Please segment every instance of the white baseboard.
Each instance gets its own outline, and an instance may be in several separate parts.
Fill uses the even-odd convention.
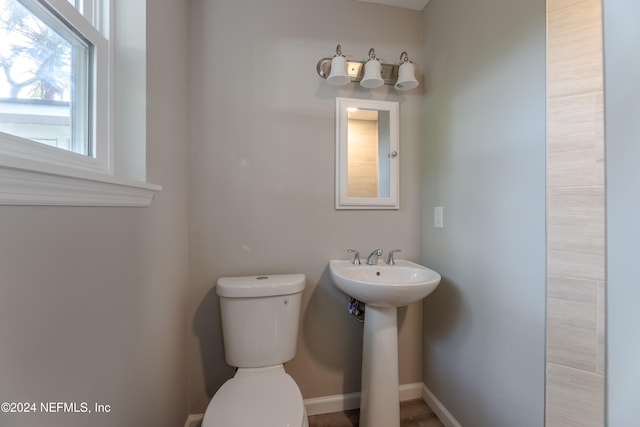
[[[423,383],[413,383],[399,386],[400,401],[422,398],[446,427],[462,427],[447,409]],[[349,410],[359,408],[360,404],[360,392],[306,399],[304,401],[305,408],[308,416]],[[203,418],[203,414],[190,414],[185,423],[185,427],[199,427]]]
[[[185,427],[200,427],[204,414],[193,414],[189,415],[185,423]]]
[[[304,404],[308,416],[356,409],[360,407],[360,392],[322,397],[317,398],[305,399]],[[422,383],[414,383],[401,385],[399,387],[400,401],[422,398]]]
[[[360,408],[360,394],[358,391],[353,393],[328,396],[306,399],[304,401],[305,408],[308,416],[342,411]]]
[[[440,421],[444,424],[445,427],[462,427],[461,425],[453,416],[447,409],[427,387],[425,384],[422,384],[422,398],[436,415]]]
[[[409,400],[418,399],[422,398],[422,391],[423,383],[413,383],[409,384],[400,385],[399,387],[400,401],[404,401]]]

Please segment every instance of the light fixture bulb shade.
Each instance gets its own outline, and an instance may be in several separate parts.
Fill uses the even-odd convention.
[[[331,63],[331,67],[329,76],[327,78],[328,83],[335,86],[341,86],[347,84],[351,81],[350,77],[347,74],[347,62],[345,56],[337,55],[332,58]]]
[[[401,64],[399,68],[397,81],[395,84],[395,89],[402,91],[410,90],[416,88],[419,84],[415,76],[415,68],[413,63],[408,61]]]
[[[371,59],[366,62],[365,67],[365,71],[364,76],[360,83],[363,87],[371,89],[379,87],[383,85],[384,81],[381,76],[381,65],[378,59]]]

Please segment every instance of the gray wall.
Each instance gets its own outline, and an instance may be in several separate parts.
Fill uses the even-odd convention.
[[[424,55],[427,91],[424,103],[422,122],[423,263],[443,274],[442,284],[424,301],[424,382],[462,425],[478,427],[538,427],[544,424],[545,234],[545,2],[520,0],[431,0],[424,12]],[[433,229],[433,210],[435,206],[444,206],[444,229]]]
[[[386,87],[370,91],[351,85],[336,90],[315,74],[317,60],[334,54],[336,45],[341,42],[343,53],[363,59],[372,46],[385,62],[396,62],[404,49],[419,63],[421,51],[421,13],[414,11],[344,0],[313,1],[309,0],[247,1],[197,0],[191,2],[191,135],[192,139],[190,241],[190,412],[202,412],[220,385],[234,373],[224,360],[218,302],[214,287],[220,276],[299,272],[307,275],[297,356],[285,367],[298,383],[305,398],[360,391],[362,326],[346,314],[347,297],[333,287],[326,270],[329,259],[346,257],[345,248],[356,248],[366,254],[376,248],[401,248],[403,257],[419,261],[421,256],[419,181],[420,165],[418,139],[421,91],[400,94]],[[336,95],[400,101],[401,130],[401,209],[397,211],[334,211],[334,104]],[[417,304],[400,312],[400,379],[403,384],[422,381],[422,306]]]
[[[638,100],[640,93],[640,59],[637,53],[640,48],[640,29],[635,18],[640,14],[640,4],[632,0],[605,0],[603,4],[605,60],[605,95],[607,207],[607,425],[611,427],[636,425],[640,416],[637,398],[640,394],[640,341],[638,337],[640,289],[637,285],[638,257],[640,250],[640,227],[637,222],[640,217],[640,201],[637,196],[640,183],[640,143],[640,104]]]
[[[15,427],[38,426],[56,427],[93,426],[156,426],[173,427],[183,425],[187,411],[186,386],[186,288],[188,279],[187,248],[188,163],[186,114],[187,4],[162,0],[149,9],[147,26],[149,75],[148,80],[148,176],[150,181],[165,186],[149,208],[0,207],[0,401],[87,401],[112,405],[110,415],[51,414],[47,415],[0,415],[0,425]]]

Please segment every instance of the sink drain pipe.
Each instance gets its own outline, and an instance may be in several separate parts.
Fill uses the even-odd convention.
[[[363,323],[365,314],[365,303],[362,302],[352,297],[351,296],[348,306],[348,312],[359,322]]]

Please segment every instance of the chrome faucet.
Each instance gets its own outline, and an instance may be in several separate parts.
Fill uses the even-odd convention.
[[[382,249],[375,249],[367,258],[367,262],[365,262],[369,265],[377,265],[378,261],[378,257],[382,255],[383,251]]]
[[[389,265],[395,265],[394,254],[394,253],[398,252],[402,252],[401,251],[400,249],[396,249],[389,251],[389,252],[386,259],[386,263]]]

